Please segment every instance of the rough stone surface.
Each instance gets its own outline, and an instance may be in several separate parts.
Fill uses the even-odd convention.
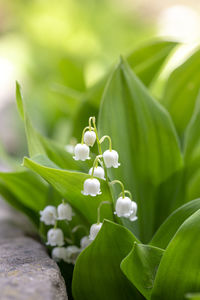
[[[0,299],[5,300],[66,300],[67,296],[64,281],[56,264],[48,255],[43,245],[38,241],[32,237],[27,235],[27,230],[24,229],[29,227],[29,235],[31,226],[25,218],[11,209],[0,200]]]

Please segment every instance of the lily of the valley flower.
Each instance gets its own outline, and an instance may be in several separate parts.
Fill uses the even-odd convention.
[[[46,206],[43,211],[40,211],[41,218],[40,216],[40,221],[45,223],[47,225],[54,225],[56,221],[57,216],[56,207],[52,206]]]
[[[94,178],[89,178],[91,179],[86,179],[84,182],[84,188],[82,192],[82,194],[86,195],[97,196],[95,195],[100,195],[101,193],[100,187],[100,183],[98,179]]]
[[[94,168],[93,176],[96,177],[100,178],[101,179],[105,180],[105,173],[103,168],[99,166],[98,166]],[[93,168],[90,168],[89,173],[91,176]]]
[[[95,223],[97,224],[93,224],[90,229],[90,233],[89,238],[91,241],[95,239],[100,230],[102,226],[102,223]]]
[[[94,144],[96,140],[96,135],[94,131],[90,130],[88,132],[87,130],[84,134],[84,142],[87,146],[91,146],[91,148]]]
[[[66,256],[66,248],[64,247],[57,247],[53,248],[53,249],[51,254],[53,259],[58,262],[58,261],[63,260],[65,260]]]
[[[64,244],[64,236],[62,230],[58,228],[52,228],[54,229],[50,229],[47,234],[47,245],[54,246],[63,246]]]
[[[138,218],[136,216],[137,210],[137,206],[136,202],[132,201],[129,197],[119,197],[116,202],[116,208],[115,206],[116,211],[116,215],[119,217],[124,217],[130,219],[130,221],[134,221]]]
[[[90,159],[89,154],[90,151],[88,146],[85,144],[78,143],[75,147],[74,150],[74,154],[76,154],[72,157],[76,160],[80,160],[84,161],[88,159]]]
[[[64,220],[71,221],[72,219],[73,214],[72,207],[67,203],[64,203],[60,204],[57,208],[58,218],[56,219],[60,220]]]
[[[118,168],[120,165],[120,163],[118,163],[119,156],[117,152],[118,151],[112,150],[107,150],[103,153],[103,157],[106,167],[108,168],[115,167],[113,168]]]
[[[66,253],[64,260],[65,262],[75,264],[77,258],[81,251],[81,249],[74,245],[73,245],[66,247],[66,251],[65,255]]]
[[[81,249],[85,249],[91,242],[91,241],[88,236],[85,236],[81,238],[80,243]]]

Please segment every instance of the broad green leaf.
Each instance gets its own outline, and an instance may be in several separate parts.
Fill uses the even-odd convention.
[[[184,158],[185,166],[184,179],[185,191],[186,189],[185,196],[187,201],[189,201],[194,198],[199,197],[200,193],[200,189],[199,185],[200,175],[199,171],[200,163],[200,137],[199,133],[200,119],[200,94],[197,99],[193,115],[187,127],[185,132],[184,145]]]
[[[128,56],[127,59],[131,67],[139,78],[145,85],[149,86],[158,74],[163,64],[171,52],[177,44],[176,42],[157,40],[159,41],[151,41],[134,49]],[[101,100],[106,83],[109,77],[110,72],[100,80],[83,95],[82,96],[82,101],[78,110],[75,116],[74,125],[73,136],[79,139],[82,128],[86,126],[88,118],[91,116],[97,116],[97,111],[99,108],[100,100]]]
[[[63,168],[75,170],[85,170],[87,164],[85,163],[80,164],[80,162],[77,162],[73,159],[72,154],[68,153],[64,148],[53,141],[44,137],[39,133],[35,129],[32,124],[26,112],[25,106],[23,102],[19,84],[17,82],[16,87],[16,96],[18,108],[21,116],[24,121],[29,152],[29,154],[31,157],[36,155],[43,154],[48,156],[54,163]]]
[[[150,299],[156,273],[162,257],[164,250],[160,249],[161,248],[154,247],[147,245],[139,244],[135,243],[132,250],[126,258],[122,261],[121,266],[122,270],[126,276],[141,293],[146,299]]]
[[[10,190],[2,180],[0,178],[0,195],[11,205],[18,210],[26,214],[34,224],[38,227],[39,225],[39,214],[35,211],[33,210],[29,207],[24,205],[20,198],[18,199],[16,194],[11,192]],[[16,190],[12,191],[15,192],[15,191]]]
[[[164,249],[166,248],[173,237],[177,231],[184,221],[188,218],[198,210],[200,209],[200,199],[196,199],[186,204],[179,208],[170,215],[167,219],[160,227],[153,237],[150,243],[150,245],[151,245]]]
[[[75,300],[112,300],[110,299],[120,300],[145,299],[139,295],[139,294],[134,287],[123,274],[119,267],[122,260],[131,250],[134,242],[138,240],[125,228],[112,222],[105,220],[103,225],[99,233],[96,238],[80,255],[77,260],[74,271],[72,287],[73,293]]]
[[[90,177],[90,175],[78,172],[59,169],[58,170],[57,166],[44,156],[38,156],[32,159],[24,158],[24,166],[39,174],[59,192],[83,217],[90,223],[96,223],[97,219],[97,209],[99,205],[102,201],[110,201],[112,203],[112,199],[109,188],[107,184],[104,180],[100,180],[101,182],[101,188],[102,194],[95,197],[90,196],[86,196],[82,194],[83,184],[86,179]],[[104,205],[103,204],[101,211],[101,218],[113,219],[112,209],[112,205]]]
[[[145,87],[134,74],[126,63],[121,61],[114,72],[107,85],[102,102],[98,122],[98,126],[101,136],[105,135],[109,135],[113,142],[113,148],[119,152],[119,158],[121,165],[118,169],[110,169],[109,174],[112,179],[117,178],[121,180],[125,184],[125,188],[131,191],[138,204],[138,218],[140,237],[143,242],[149,240],[152,236],[155,230],[171,212],[180,179],[179,173],[182,168],[182,158],[177,136],[172,122],[170,117],[166,110],[156,101],[151,96]],[[159,222],[156,223],[156,218],[159,213]],[[105,150],[107,148],[103,145]]]
[[[176,300],[180,300],[185,299],[184,295],[193,291],[194,293],[200,291],[200,257],[199,253],[200,243],[199,235],[200,229],[200,210],[198,210],[183,223],[167,247],[159,266],[156,276],[152,293],[151,300],[167,300],[171,299]]]
[[[146,86],[149,86],[158,74],[161,68],[161,67],[169,55],[172,50],[177,46],[177,43],[170,41],[165,41],[160,40],[151,42],[148,43],[143,46],[141,46],[134,50],[127,58],[127,60],[130,66],[134,71],[135,73]]]
[[[42,209],[44,208],[45,203],[48,191],[48,186],[46,183],[42,182],[40,178],[35,175],[34,173],[27,171],[22,171],[20,172],[16,172],[6,173],[0,172],[0,179],[11,193],[15,195],[15,196],[21,204],[37,212]]]
[[[166,85],[162,103],[167,109],[171,115],[179,135],[182,137],[185,129],[191,118],[199,90],[200,82],[199,72],[200,54],[200,50],[198,50],[184,63],[172,72]]]

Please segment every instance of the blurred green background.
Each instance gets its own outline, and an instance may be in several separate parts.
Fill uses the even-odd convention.
[[[27,152],[23,127],[18,115],[15,103],[15,79],[21,83],[23,90],[23,94],[34,124],[40,131],[64,144],[70,144],[72,136],[78,137],[81,133],[79,133],[79,117],[90,113],[97,113],[99,100],[95,104],[91,101],[85,105],[85,101],[89,98],[101,98],[101,90],[98,85],[104,86],[105,80],[101,80],[116,62],[120,54],[125,56],[142,43],[159,35],[159,31],[166,23],[172,27],[173,23],[164,14],[170,5],[176,3],[168,1],[161,6],[159,1],[152,1],[151,4],[146,1],[88,0],[62,0],[58,1],[36,0],[0,0],[0,143],[8,153],[20,159]],[[196,20],[191,30],[196,26],[199,20],[196,12],[190,7],[185,7],[191,20]],[[164,28],[163,33],[173,37],[174,31],[168,33]],[[197,1],[191,1],[190,5],[198,6]],[[184,4],[184,0],[180,2],[176,4]],[[176,13],[174,19],[178,20]],[[191,37],[191,31],[187,36]]]

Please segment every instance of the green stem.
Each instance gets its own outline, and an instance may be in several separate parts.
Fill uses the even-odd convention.
[[[126,191],[125,189],[124,194],[128,194],[131,200],[133,199],[132,196],[131,192],[127,190]],[[123,193],[120,193],[120,197],[122,194]]]
[[[97,210],[97,224],[101,223],[100,222],[100,212],[102,205],[107,204],[113,205],[112,204],[112,203],[108,201],[104,201],[100,203]]]
[[[94,170],[96,166],[97,168],[98,162],[100,157],[102,157],[102,155],[97,155],[93,163],[92,171],[91,175],[92,179],[94,175]]]
[[[109,141],[109,150],[112,151],[112,141],[110,137],[111,136],[106,135],[104,136],[100,139],[100,144],[107,138]]]
[[[85,232],[87,236],[88,234],[88,230],[86,226],[82,225],[78,225],[76,226],[72,229],[72,233],[74,233],[78,231],[79,229],[83,229]]]
[[[122,192],[121,193],[123,198],[125,198],[125,193],[124,186],[122,182],[118,180],[113,180],[115,181],[110,182],[110,185],[116,184],[116,183],[120,184],[121,188],[122,188]]]

